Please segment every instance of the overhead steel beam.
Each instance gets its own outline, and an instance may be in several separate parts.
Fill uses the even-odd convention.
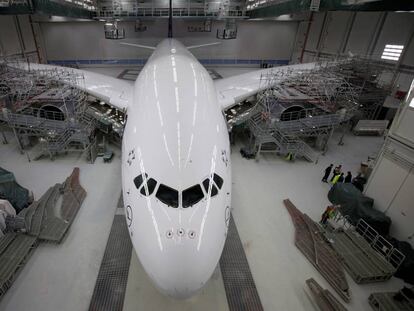
[[[10,6],[6,7],[0,7],[0,15],[10,15],[33,14],[38,14],[60,16],[78,18],[82,18],[91,19],[95,16],[95,12],[89,11],[83,8],[72,5],[63,1],[59,2],[52,1],[48,0],[32,0],[25,4],[14,4]]]
[[[258,8],[245,13],[251,18],[259,18],[274,17],[287,14],[309,11],[310,4],[310,0],[292,0],[276,4]]]
[[[307,28],[305,36],[305,38],[301,52],[300,61],[300,63],[303,63],[303,58],[304,54],[308,39],[311,27],[313,20],[314,12],[311,12],[308,22]]]
[[[414,39],[414,23],[411,28],[410,34],[405,44],[404,48],[396,65],[395,64],[395,68],[391,82],[392,87],[394,88],[400,71],[400,67],[403,62],[405,59],[405,57],[410,46]]]
[[[25,46],[23,37],[22,32],[20,25],[19,17],[16,14],[13,18],[15,26],[19,41],[20,45],[21,51],[22,56],[25,56],[25,52],[26,48]]]
[[[371,57],[373,54],[375,50],[376,45],[379,37],[381,33],[386,20],[388,14],[387,12],[383,12],[378,19],[375,27],[374,32],[371,37],[372,38],[368,46],[366,51],[366,55],[367,57]]]
[[[345,53],[348,43],[353,27],[355,20],[357,12],[352,12],[348,19],[347,26],[346,25],[345,35],[343,39],[340,47],[338,50],[338,57],[341,53]]]
[[[318,60],[321,52],[322,51],[324,42],[327,34],[327,30],[329,25],[330,19],[331,17],[328,18],[329,12],[325,12],[323,21],[321,29],[319,35],[316,48],[316,60]]]
[[[344,1],[340,0],[321,0],[320,4],[319,11],[382,11],[414,11],[414,1],[400,0],[392,0],[394,1],[386,0],[374,1],[357,4],[344,4]],[[292,0],[284,2],[272,4],[270,0],[269,5],[265,5],[247,12],[248,18],[265,18],[276,17],[282,15],[309,11],[311,0]]]

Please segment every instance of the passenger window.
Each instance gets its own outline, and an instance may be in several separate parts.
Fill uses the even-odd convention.
[[[156,196],[159,200],[169,206],[176,208],[178,207],[178,191],[167,186],[162,184],[161,183],[157,191]]]
[[[207,194],[209,190],[210,179],[208,178],[203,181],[203,186],[206,192]],[[215,183],[212,183],[211,196],[212,197],[216,195],[217,195],[218,191],[215,185],[213,184]]]
[[[219,176],[216,174],[214,174],[213,178],[215,183],[218,187],[220,190],[222,187],[223,183],[223,179]]]
[[[134,180],[133,180],[136,187],[138,189],[141,185],[143,181],[143,175],[141,174],[134,178]],[[145,172],[145,178],[149,177],[148,176]]]
[[[145,182],[143,185],[140,191],[141,194],[147,196],[151,195],[153,192],[156,186],[157,182],[152,178],[150,178],[147,182],[148,193],[146,193],[145,184]]]
[[[200,185],[198,184],[188,188],[182,192],[182,204],[183,208],[186,208],[191,206],[197,203],[204,198],[204,194]]]

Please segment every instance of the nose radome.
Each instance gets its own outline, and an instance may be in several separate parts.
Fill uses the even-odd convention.
[[[184,299],[189,298],[198,292],[206,283],[211,276],[199,277],[201,276],[194,276],[191,272],[175,273],[172,271],[170,271],[163,275],[159,273],[154,277],[153,281],[160,291],[169,296],[178,299]]]
[[[187,299],[191,297],[197,293],[204,285],[199,284],[201,285],[194,287],[188,287],[186,283],[184,282],[179,281],[173,286],[175,287],[163,287],[165,288],[159,287],[159,288],[164,294],[176,299]]]
[[[149,275],[156,286],[160,291],[169,296],[178,299],[185,299],[194,295],[207,283],[213,272],[217,263],[216,256],[209,256],[203,251],[198,251],[195,245],[189,241],[180,245],[176,245],[173,240],[173,244],[166,248],[162,256],[162,260],[158,262],[156,267],[152,265]]]
[[[178,299],[185,299],[197,294],[209,280],[217,265],[222,251],[225,239],[225,224],[223,220],[224,211],[220,210],[219,206],[210,206],[212,212],[208,214],[207,220],[203,219],[204,214],[200,211],[190,222],[186,214],[191,215],[190,210],[184,210],[180,223],[177,218],[165,219],[161,213],[157,219],[159,228],[158,235],[149,235],[142,233],[139,237],[146,235],[152,239],[141,239],[135,247],[142,266],[157,289],[165,295]],[[201,226],[204,220],[206,225]],[[142,226],[136,229],[141,230]]]

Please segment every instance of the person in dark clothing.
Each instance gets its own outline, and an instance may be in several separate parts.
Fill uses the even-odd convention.
[[[333,167],[333,164],[329,164],[331,165],[329,166],[325,169],[325,173],[322,179],[322,183],[323,182],[327,183],[327,179],[329,176]]]
[[[334,180],[335,176],[340,175],[342,166],[340,164],[338,167],[337,165],[334,169],[332,177],[330,181],[332,182]]]
[[[352,175],[350,171],[349,172],[348,170],[347,175],[345,178],[344,183],[351,183],[352,179]]]
[[[361,173],[357,173],[359,174],[354,178],[353,177],[352,183],[354,186],[362,192],[364,191],[364,187],[367,181],[368,180],[364,177],[362,177]]]
[[[329,219],[334,217],[336,213],[337,208],[341,207],[339,206],[341,205],[331,205],[326,208],[326,209],[323,213],[321,217],[320,224],[325,225],[327,225],[326,224],[328,220]]]
[[[344,173],[341,173],[339,177],[337,182],[339,183],[343,183],[344,181]]]

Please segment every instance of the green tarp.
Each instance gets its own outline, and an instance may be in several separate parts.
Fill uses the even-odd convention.
[[[341,206],[340,211],[342,215],[348,215],[352,223],[355,225],[358,221],[361,218],[377,231],[380,235],[386,236],[388,235],[391,223],[391,219],[383,213],[374,208],[374,200],[364,195],[353,185],[349,183],[336,183],[331,189],[328,194],[328,199],[334,204],[340,204]]]
[[[14,174],[0,167],[0,199],[4,199],[9,201],[15,209],[17,213],[28,206],[30,202],[30,195],[29,190],[22,187],[17,183],[15,179]]]

